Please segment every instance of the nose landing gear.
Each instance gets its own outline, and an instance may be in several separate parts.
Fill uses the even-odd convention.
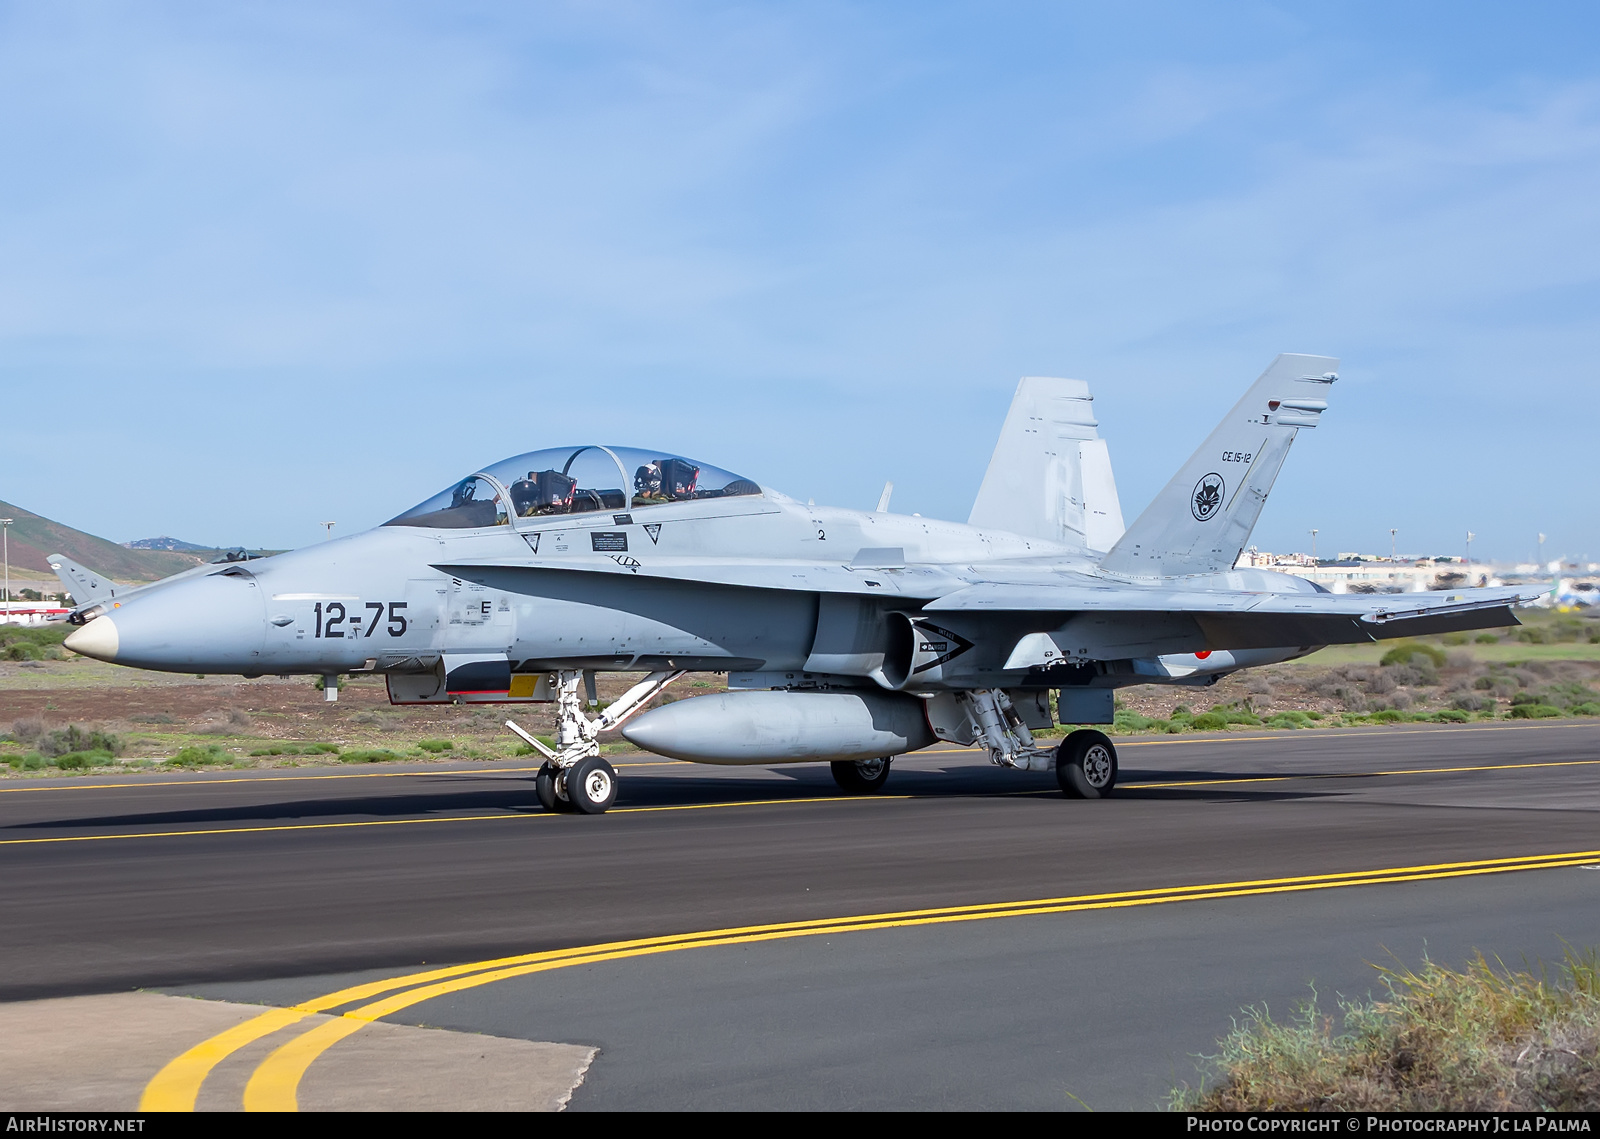
[[[586,675],[579,670],[563,670],[556,674],[557,711],[558,715],[557,746],[554,750],[513,721],[506,721],[506,726],[546,759],[535,780],[537,794],[545,810],[596,814],[603,813],[615,802],[618,781],[613,767],[599,755],[598,733],[617,727],[640,710],[665,687],[687,674],[684,670],[651,673],[593,720],[586,716],[580,690]]]

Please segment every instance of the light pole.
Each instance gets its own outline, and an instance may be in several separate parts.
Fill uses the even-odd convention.
[[[1544,565],[1543,550],[1546,539],[1545,533],[1538,533],[1538,546],[1537,559],[1539,570],[1543,571]]]
[[[1397,561],[1396,546],[1396,542],[1397,528],[1392,528],[1388,531],[1391,535],[1391,562]]]
[[[1314,564],[1317,560],[1316,549],[1316,536],[1319,532],[1317,528],[1313,528],[1309,531],[1311,538],[1311,554]]]
[[[1466,551],[1464,560],[1466,564],[1471,565],[1470,548],[1471,543],[1475,535],[1469,529],[1466,534]]]
[[[6,604],[6,622],[9,623],[11,612],[11,602],[9,580],[9,549],[8,544],[9,528],[15,520],[11,518],[0,519],[0,547],[3,547],[4,569],[4,597]]]
[[[327,534],[327,538],[331,539],[331,533],[336,523],[335,521],[324,521],[324,522],[319,523],[325,527]]]

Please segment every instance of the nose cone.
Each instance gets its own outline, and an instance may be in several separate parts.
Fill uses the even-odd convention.
[[[66,638],[66,647],[84,655],[128,666],[169,671],[213,673],[258,672],[267,624],[262,591],[252,578],[223,573],[174,580],[133,594],[118,604],[114,615],[99,616]]]
[[[110,616],[99,616],[70,634],[63,643],[66,648],[81,655],[105,661],[115,661],[119,646],[119,631]]]

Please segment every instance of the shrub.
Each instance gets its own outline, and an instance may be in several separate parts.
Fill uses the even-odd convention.
[[[1472,718],[1467,711],[1458,709],[1448,709],[1435,712],[1431,718],[1438,722],[1462,723],[1470,721]]]
[[[289,741],[269,745],[265,747],[253,750],[249,753],[252,757],[286,755],[338,754],[339,749],[336,745],[321,743],[302,743]]]
[[[1434,686],[1439,683],[1438,673],[1426,658],[1414,657],[1412,663],[1393,666],[1388,670],[1397,684],[1418,687]]]
[[[38,751],[45,756],[59,756],[74,752],[103,751],[116,755],[121,754],[124,747],[123,741],[114,734],[74,724],[62,729],[56,729],[40,735],[37,742]]]
[[[1299,711],[1286,711],[1275,714],[1265,721],[1266,726],[1281,729],[1298,729],[1307,727],[1312,723],[1312,719],[1307,713]]]
[[[400,760],[401,756],[391,751],[384,749],[355,749],[340,754],[340,763],[371,763],[388,762]]]
[[[1194,716],[1190,722],[1190,726],[1193,730],[1200,731],[1218,730],[1225,729],[1228,725],[1228,720],[1224,714],[1213,711]]]
[[[1265,1007],[1248,1008],[1208,1063],[1213,1077],[1207,1090],[1179,1089],[1170,1104],[1180,1110],[1243,1111],[1593,1111],[1600,1107],[1600,970],[1592,951],[1580,955],[1569,952],[1553,981],[1546,971],[1513,973],[1478,956],[1459,972],[1425,961],[1422,970],[1380,970],[1387,1000],[1340,1003],[1344,1032],[1335,1033],[1335,1018],[1318,1011],[1315,993],[1286,1024],[1273,1021]]]
[[[1468,634],[1463,632],[1458,632],[1445,635],[1441,639],[1443,644],[1449,646],[1460,646],[1468,644],[1470,639]]]
[[[1380,710],[1371,714],[1369,718],[1371,722],[1380,723],[1390,723],[1401,722],[1411,719],[1405,712],[1390,708]]]
[[[1401,641],[1385,653],[1380,660],[1380,664],[1386,666],[1411,663],[1414,657],[1419,656],[1425,657],[1435,668],[1442,667],[1446,662],[1446,654],[1438,647],[1410,641]]]
[[[1562,710],[1553,706],[1537,703],[1515,704],[1511,709],[1510,714],[1512,718],[1522,718],[1526,719],[1559,717],[1563,714]]]
[[[166,762],[171,765],[183,767],[194,767],[217,764],[227,762],[227,756],[219,745],[190,745],[182,748]]]
[[[454,744],[451,740],[434,739],[420,740],[416,746],[423,751],[434,753],[438,753],[454,749]]]
[[[1452,693],[1452,708],[1461,711],[1476,711],[1493,706],[1493,701],[1464,690]]]
[[[1499,644],[1500,638],[1494,633],[1484,632],[1477,635],[1474,639],[1475,643],[1488,645],[1491,644]]]
[[[91,750],[68,753],[55,758],[54,766],[64,770],[79,770],[91,767],[108,765],[114,761],[114,756],[107,750]]]
[[[1596,715],[1600,715],[1600,702],[1591,701],[1573,705],[1568,708],[1568,712],[1572,714],[1589,716]]]
[[[39,770],[45,766],[45,759],[36,753],[12,754],[0,758],[14,770]]]
[[[14,739],[20,742],[25,742],[37,739],[43,731],[43,722],[39,717],[14,719],[11,733]]]

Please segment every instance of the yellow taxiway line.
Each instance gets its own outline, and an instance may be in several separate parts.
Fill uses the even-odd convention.
[[[339,990],[289,1008],[272,1010],[196,1045],[171,1061],[145,1087],[139,1111],[192,1111],[203,1083],[217,1064],[247,1045],[290,1026],[310,1015],[364,1002],[287,1040],[256,1067],[244,1091],[245,1110],[297,1111],[297,1088],[308,1067],[331,1046],[376,1020],[437,997],[537,972],[689,949],[863,931],[1230,898],[1578,866],[1596,861],[1600,851],[1595,850],[1253,880],[1236,881],[965,906],[944,907],[796,922],[765,924],[607,943],[486,960],[389,978]]]
[[[269,783],[289,781],[435,777],[455,777],[482,778],[496,775],[537,772],[538,766],[511,767],[472,771],[455,768],[419,771],[345,772],[322,774],[243,776],[179,780],[161,779],[122,783],[87,782],[55,783],[43,786],[0,788],[0,794],[60,791],[82,791],[104,789],[138,789],[197,786],[237,783]],[[658,759],[647,761],[614,763],[615,768],[678,765],[687,765],[688,761]]]
[[[319,830],[538,819],[557,816],[541,809],[524,813],[503,813],[490,815],[456,816],[302,824],[279,824],[259,826],[91,835],[78,835],[0,840],[0,846],[98,842],[122,840]],[[672,804],[642,807],[611,808],[610,815],[669,812],[759,806],[776,806],[844,802],[860,803],[910,799],[911,795],[836,795],[802,798],[750,800],[689,804]]]
[[[214,784],[346,779],[439,777],[491,777],[495,775],[536,771],[538,767],[509,767],[475,771],[458,769],[391,772],[345,772],[321,774],[214,777],[182,780],[157,779],[114,783],[95,782],[93,776],[82,782],[53,782],[42,786],[0,787],[0,794],[198,786]],[[1292,736],[1287,730],[1268,736],[1239,736],[1221,735],[1201,737],[1186,735],[1160,739],[1137,739],[1121,738],[1115,743],[1119,750],[1128,748],[1279,741]],[[1593,727],[1600,724],[1581,722],[1495,724],[1477,723],[1437,728],[1404,728],[1404,734],[1417,735],[1463,731],[1525,731]],[[941,748],[936,745],[932,749],[908,754],[909,758],[928,759],[946,755],[982,753],[983,749],[974,747]],[[661,757],[654,759],[614,763],[613,767],[706,766]],[[1348,738],[1331,734],[1337,729],[1329,729],[1325,736],[1307,728],[1307,734],[1291,737],[1301,740]],[[750,766],[765,768],[779,764]]]
[[[548,813],[541,811],[517,814],[508,810],[497,814],[269,825],[144,832],[57,836],[0,840],[0,846],[101,842],[142,839],[365,828],[514,820],[546,817]],[[1311,772],[1280,775],[1252,775],[1200,780],[1150,781],[1117,785],[1125,790],[1136,790],[1255,784],[1307,780],[1342,780],[1586,766],[1600,766],[1600,760],[1576,760],[1352,772]],[[919,797],[911,794],[893,794],[820,796],[613,808],[607,813],[617,815],[720,809],[724,808],[846,802],[901,801]],[[997,793],[994,797],[1021,797],[1055,793],[1052,789]]]
[[[1151,789],[1236,784],[1247,784],[1299,780],[1334,780],[1492,771],[1537,768],[1588,766],[1600,765],[1600,760],[1579,760],[1575,761],[1536,761],[1520,763],[1339,773],[1303,773],[1283,775],[1249,775],[1226,778],[1182,781],[1155,781],[1136,783],[1118,783],[1118,787],[1126,789]]]

